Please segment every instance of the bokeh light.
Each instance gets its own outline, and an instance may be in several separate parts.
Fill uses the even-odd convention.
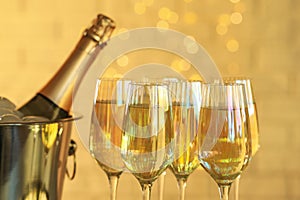
[[[228,29],[228,27],[226,25],[222,24],[218,24],[216,27],[216,32],[220,35],[225,35],[227,33]]]
[[[241,14],[242,13],[236,12],[235,12],[231,14],[230,19],[233,24],[240,24],[242,22],[243,18]]]
[[[166,7],[162,7],[161,9],[160,7],[158,14],[159,18],[168,22],[169,23],[170,23],[174,24],[178,22],[179,17],[177,13],[173,11]]]
[[[160,8],[160,9],[158,13],[159,18],[164,20],[168,20],[170,13],[171,12],[169,8],[165,7],[164,7]]]
[[[111,67],[109,68],[105,71],[105,73],[103,77],[114,77],[115,74],[118,74],[116,69]]]
[[[192,66],[190,63],[185,60],[181,58],[177,58],[173,60],[170,66],[174,69],[180,73],[183,73],[188,71],[191,70]]]
[[[228,14],[221,14],[218,19],[219,24],[226,25],[227,26],[231,24],[230,15]]]
[[[238,51],[239,47],[239,42],[238,41],[234,39],[231,39],[227,41],[226,46],[228,50],[228,51],[233,52],[234,52]]]
[[[199,49],[198,50],[198,45],[194,37],[190,36],[186,36],[188,37],[184,38],[184,42],[183,40],[185,46],[188,53],[193,54],[197,53]]]
[[[117,64],[121,67],[126,67],[128,65],[129,61],[128,56],[124,55],[122,56],[121,57],[117,59]]]
[[[177,13],[175,12],[171,12],[168,19],[169,22],[174,24],[178,22],[179,17]]]
[[[156,26],[159,28],[163,28],[168,29],[169,27],[169,23],[167,21],[163,20],[160,20],[158,21]]]

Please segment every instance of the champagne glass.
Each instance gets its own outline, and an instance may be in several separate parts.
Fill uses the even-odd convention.
[[[179,192],[179,199],[184,200],[185,196],[185,191],[187,180],[189,176],[194,170],[198,168],[200,164],[197,156],[198,146],[198,137],[197,139],[198,129],[201,94],[201,81],[178,81],[176,82],[171,82],[170,86],[172,93],[173,103],[172,101],[173,115],[174,129],[175,141],[174,160],[171,165],[170,168],[176,178],[178,184]]]
[[[136,82],[134,83],[130,83],[129,94],[125,107],[125,111],[123,125],[123,130],[121,146],[121,153],[123,161],[126,167],[135,177],[140,183],[143,193],[143,200],[149,200],[151,196],[151,188],[154,181],[163,173],[173,160],[173,149],[174,137],[172,119],[172,108],[170,96],[167,85],[162,83]]]
[[[124,165],[122,161],[120,152],[122,128],[123,117],[125,102],[129,81],[130,80],[106,79],[98,79],[93,107],[91,126],[89,145],[90,152],[93,157],[101,168],[103,169],[107,176],[110,184],[110,200],[116,200],[116,192],[119,178],[123,171]]]
[[[248,164],[251,157],[251,137],[249,137],[249,131],[248,127],[249,119],[246,102],[244,85],[240,84],[219,84],[203,84],[202,91],[202,101],[200,115],[199,140],[200,145],[198,157],[202,166],[210,175],[214,179],[218,186],[221,200],[228,200],[229,192],[232,183],[242,172]]]
[[[246,106],[248,110],[247,114],[249,115],[249,130],[251,137],[251,151],[252,157],[256,154],[260,147],[259,140],[259,126],[257,109],[254,94],[252,83],[250,78],[244,77],[225,77],[223,80],[225,84],[240,84],[244,85],[245,89]]]
[[[158,177],[157,182],[157,189],[158,187],[157,198],[159,200],[163,200],[164,192],[165,177],[167,173],[167,170],[166,170]],[[145,79],[146,81],[155,83],[160,82],[165,82],[169,84],[173,82],[177,82],[182,79],[177,78],[179,77],[170,76],[166,76],[163,78],[153,78],[145,77]],[[171,91],[171,88],[170,89]]]
[[[256,154],[259,148],[259,127],[257,109],[255,100],[254,95],[251,79],[246,77],[226,77],[223,79],[224,83],[228,84],[232,83],[243,84],[245,88],[246,96],[246,101],[248,110],[247,114],[249,115],[249,132],[251,139],[251,151],[252,157]],[[239,184],[241,176],[239,176],[236,180],[234,184],[234,194],[235,200],[238,200],[239,194]]]

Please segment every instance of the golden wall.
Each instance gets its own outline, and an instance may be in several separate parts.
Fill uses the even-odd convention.
[[[151,26],[167,28],[181,32],[192,37],[205,48],[217,65],[222,75],[227,76],[248,76],[252,78],[258,107],[260,127],[260,140],[261,148],[241,177],[240,196],[243,200],[253,199],[260,200],[270,199],[283,200],[300,199],[300,156],[300,135],[297,130],[297,124],[300,120],[300,73],[297,60],[300,53],[300,2],[291,0],[280,1],[212,0],[126,0],[122,1],[112,0],[58,0],[46,1],[28,0],[8,1],[0,0],[0,95],[9,98],[19,106],[32,96],[41,88],[58,69],[75,45],[83,30],[98,13],[103,13],[113,18],[117,24],[116,32]],[[73,137],[79,146],[77,154],[78,171],[74,181],[65,180],[63,200],[102,199],[109,199],[109,189],[108,182],[104,173],[94,162],[80,142],[78,135],[74,132]],[[218,199],[217,186],[203,170],[198,170],[189,177],[187,189],[187,200],[206,199]],[[118,193],[118,199],[141,199],[140,187],[135,179],[129,173],[121,176]],[[120,73],[124,67],[134,65],[137,61],[133,55],[119,60],[105,74],[110,76]],[[177,188],[175,179],[169,172],[166,177],[165,191],[164,196],[166,200],[177,199]],[[194,76],[193,67],[185,63],[179,63],[178,70],[190,77]],[[153,195],[155,199],[157,187],[155,182]],[[152,60],[145,55],[147,62]],[[155,62],[164,62],[163,59]]]

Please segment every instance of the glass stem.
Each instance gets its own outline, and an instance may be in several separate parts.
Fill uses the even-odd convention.
[[[109,182],[110,186],[110,200],[116,200],[116,196],[117,190],[119,179],[119,175],[108,175]]]
[[[150,200],[151,196],[151,190],[152,184],[150,183],[145,183],[141,184],[142,188],[143,198],[143,200]]]
[[[184,200],[185,198],[185,192],[187,180],[187,178],[177,178],[178,185],[179,191],[179,200]]]
[[[239,198],[239,187],[240,177],[241,176],[237,177],[234,183],[234,189],[235,187],[234,194],[234,200],[238,200]]]
[[[157,181],[158,181],[158,200],[163,200],[163,195],[164,185],[164,181],[166,173],[166,171],[164,171],[159,177]]]
[[[231,185],[232,184],[223,185],[225,184],[219,184],[219,190],[220,196],[220,200],[228,200],[229,198],[229,193]]]

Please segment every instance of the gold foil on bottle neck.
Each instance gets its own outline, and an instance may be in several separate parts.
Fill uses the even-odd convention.
[[[113,20],[106,16],[102,14],[98,14],[97,18],[93,21],[93,25],[89,28],[85,30],[84,35],[91,38],[98,43],[105,43],[110,37],[112,33],[115,28],[115,23]]]

